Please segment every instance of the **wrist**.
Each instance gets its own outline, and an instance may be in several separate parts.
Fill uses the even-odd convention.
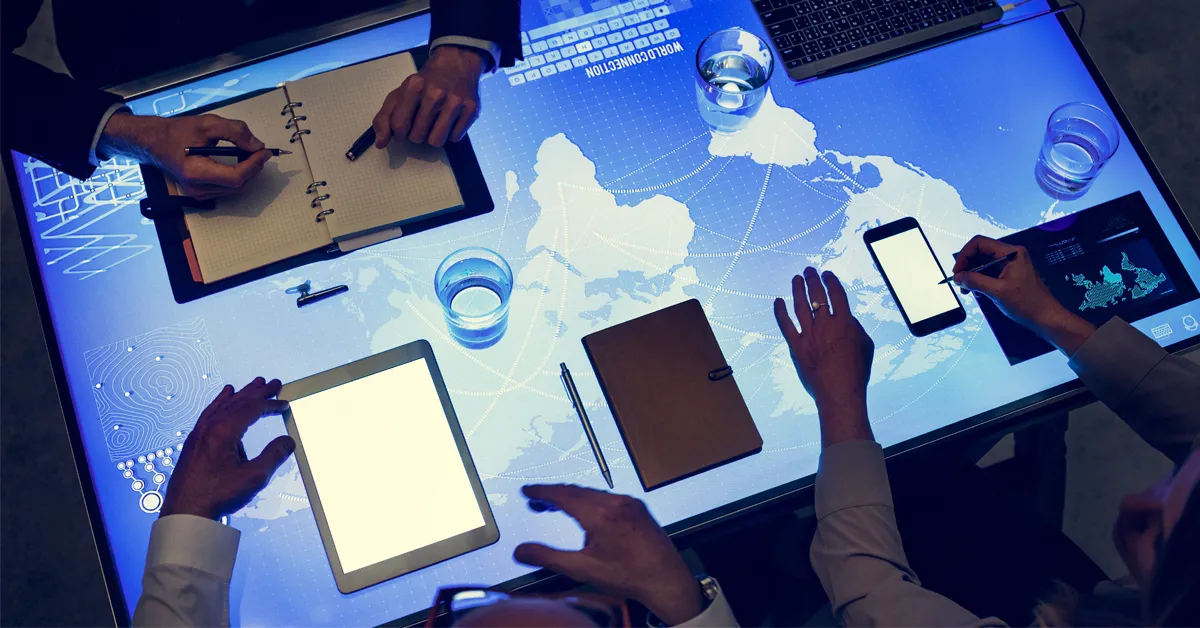
[[[97,144],[97,154],[107,159],[116,156],[123,156],[142,160],[148,155],[148,138],[153,135],[151,129],[154,125],[162,123],[163,119],[153,116],[139,116],[123,111],[118,111],[108,119]]]
[[[864,398],[861,402],[857,401],[849,403],[817,403],[822,441],[822,447],[829,447],[841,442],[860,440],[874,441],[874,437],[871,429]]]
[[[688,573],[686,578],[682,578],[668,587],[662,589],[640,600],[647,609],[665,625],[672,626],[684,623],[703,613],[707,606],[708,600],[699,581]]]
[[[163,505],[159,515],[160,518],[176,515],[191,515],[219,522],[220,516],[214,508],[197,505],[182,504],[178,505],[168,502]]]
[[[1039,323],[1037,331],[1041,337],[1055,346],[1068,357],[1072,357],[1095,331],[1096,327],[1083,318],[1068,311],[1060,306],[1051,312]]]
[[[473,72],[478,75],[483,73],[487,69],[489,61],[484,52],[475,48],[453,44],[443,44],[434,48],[430,55],[430,61],[438,60],[439,62],[446,60],[465,70]]]

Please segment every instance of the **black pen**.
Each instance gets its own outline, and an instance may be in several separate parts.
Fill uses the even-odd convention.
[[[614,488],[611,473],[607,465],[589,419],[584,408],[583,402],[574,383],[573,379],[565,363],[560,363],[561,372],[560,376],[572,404],[581,421],[590,445],[605,481],[610,489]]]
[[[369,147],[375,143],[376,135],[373,127],[370,127],[356,140],[345,154],[348,160],[353,161],[360,157]]]
[[[999,264],[1010,262],[1016,259],[1018,253],[1017,251],[1013,251],[1003,257],[995,259],[991,261],[971,269],[961,272],[973,272],[977,273]],[[943,285],[953,281],[953,274],[938,283],[938,285]]]
[[[232,157],[243,159],[251,155],[257,151],[249,151],[233,146],[204,146],[202,147],[187,147],[185,150],[185,156]],[[276,148],[265,149],[270,151],[273,156],[292,154],[292,152],[287,150]]]

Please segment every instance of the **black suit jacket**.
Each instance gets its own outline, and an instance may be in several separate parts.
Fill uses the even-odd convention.
[[[389,4],[386,0],[339,0],[335,2],[308,0],[256,0],[248,6],[243,0],[119,0],[110,3],[93,0],[52,0],[58,49],[74,78],[57,73],[12,53],[25,42],[26,32],[42,6],[42,0],[3,0],[0,21],[4,64],[0,71],[0,92],[3,96],[0,126],[4,148],[27,153],[72,176],[85,179],[96,169],[88,161],[92,141],[103,115],[121,98],[101,89],[197,61],[270,36],[335,20]],[[455,35],[488,40],[501,46],[501,66],[511,65],[520,55],[520,0],[431,0],[431,40],[444,36]]]

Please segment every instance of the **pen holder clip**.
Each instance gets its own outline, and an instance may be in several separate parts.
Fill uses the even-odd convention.
[[[725,366],[711,370],[708,374],[708,379],[715,382],[726,378],[732,375],[734,371],[733,367],[727,365]]]

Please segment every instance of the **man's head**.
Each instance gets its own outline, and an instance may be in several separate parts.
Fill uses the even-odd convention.
[[[1147,606],[1148,620],[1157,625],[1199,622],[1197,601],[1200,597],[1200,491],[1195,489],[1200,480],[1200,451],[1192,453],[1175,471],[1140,493],[1128,495],[1122,501],[1113,532],[1114,543],[1133,577],[1143,592]]]

